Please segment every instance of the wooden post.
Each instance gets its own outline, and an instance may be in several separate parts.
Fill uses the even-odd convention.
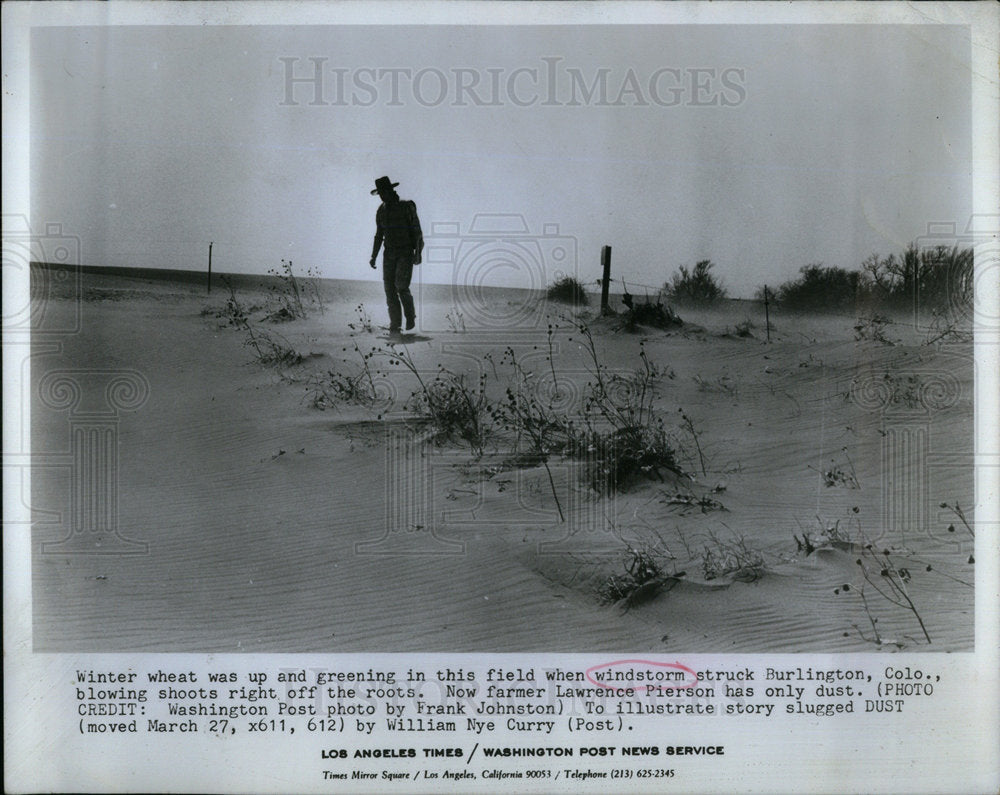
[[[764,287],[764,304],[765,310],[766,326],[767,342],[770,342],[770,333],[769,312],[768,289],[766,285]]]
[[[208,277],[207,282],[208,294],[212,293],[211,292],[212,258],[212,250],[213,244],[211,241],[209,245],[208,264]]]
[[[602,278],[601,305],[601,315],[609,314],[609,289],[611,262],[611,246],[606,245],[602,247],[601,257],[603,273]]]

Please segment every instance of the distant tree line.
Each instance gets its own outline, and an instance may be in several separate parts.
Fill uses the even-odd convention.
[[[970,306],[973,299],[973,249],[942,246],[922,249],[912,242],[902,254],[891,254],[886,257],[873,254],[864,261],[859,271],[815,263],[802,266],[797,278],[768,289],[768,299],[791,309],[854,309],[861,306],[886,307],[907,305],[916,302],[926,308]],[[677,305],[707,305],[727,298],[727,289],[713,272],[714,263],[708,259],[697,262],[692,268],[682,265],[662,287],[659,294]],[[564,277],[548,288],[548,298],[582,306],[587,304],[588,297],[582,284],[571,277]],[[765,297],[763,285],[757,289],[755,296],[759,301]]]
[[[922,250],[912,243],[901,255],[891,254],[884,258],[874,254],[863,262],[860,271],[812,263],[801,268],[799,278],[787,281],[769,292],[772,300],[792,309],[851,308],[861,305],[886,306],[910,304],[916,302],[925,307],[970,306],[973,298],[973,250],[969,248],[939,246]],[[756,297],[761,300],[764,296],[762,287],[757,290]]]

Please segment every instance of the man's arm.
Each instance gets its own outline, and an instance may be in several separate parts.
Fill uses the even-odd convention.
[[[382,206],[380,206],[376,214],[376,232],[373,243],[372,255],[369,263],[371,268],[375,269],[377,256],[382,245],[384,237],[382,218]]]
[[[422,260],[422,251],[424,247],[424,243],[422,231],[417,213],[415,202],[411,202],[411,229],[413,238],[415,242],[414,261],[415,264],[420,264]]]

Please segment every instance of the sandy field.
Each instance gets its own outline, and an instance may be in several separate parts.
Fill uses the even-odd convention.
[[[288,303],[280,280],[234,279],[235,296],[260,346],[274,342],[297,356],[268,364],[226,307],[229,293],[218,279],[209,297],[203,283],[107,273],[55,279],[52,272],[34,275],[44,327],[77,329],[72,333],[36,336],[31,361],[32,451],[44,455],[32,473],[34,651],[342,652],[605,651],[711,652],[968,651],[973,649],[973,364],[971,343],[948,339],[931,344],[904,320],[856,329],[858,314],[794,315],[773,307],[770,343],[759,303],[730,300],[708,310],[677,307],[683,326],[630,333],[590,309],[575,310],[528,291],[415,286],[420,324],[404,345],[384,338],[385,308],[379,283],[326,282],[303,298],[304,318],[266,318]],[[675,467],[656,468],[609,494],[589,486],[581,458],[554,452],[534,457],[486,412],[481,450],[422,420],[410,397],[445,369],[495,406],[512,386],[527,384],[554,414],[568,419],[584,411],[598,374],[620,386],[644,367],[642,351],[652,370],[645,382],[676,456]],[[596,360],[577,324],[587,324]]]

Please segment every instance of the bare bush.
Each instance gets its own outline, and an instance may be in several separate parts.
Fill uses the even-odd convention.
[[[715,265],[709,260],[703,260],[696,263],[694,267],[689,271],[686,266],[680,266],[679,271],[673,275],[671,281],[664,286],[664,291],[670,299],[679,303],[696,304],[708,304],[724,299],[726,295],[726,289],[711,272]]]

